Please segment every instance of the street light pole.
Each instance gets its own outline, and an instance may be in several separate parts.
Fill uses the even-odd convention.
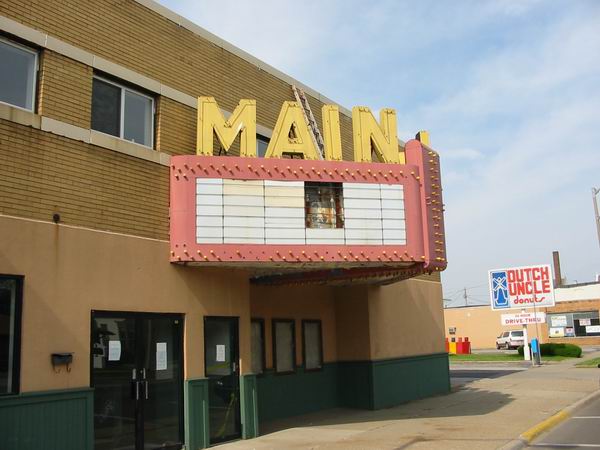
[[[599,246],[600,244],[600,219],[598,207],[598,203],[596,197],[600,192],[600,189],[592,187],[592,196],[594,208],[595,220],[597,231]]]

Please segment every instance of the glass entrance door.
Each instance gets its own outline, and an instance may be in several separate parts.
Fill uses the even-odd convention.
[[[92,312],[91,365],[91,385],[95,388],[94,406],[95,450],[124,450],[181,449],[183,440],[182,405],[182,341],[183,319],[181,315],[167,314]]]
[[[206,317],[204,323],[205,363],[205,372],[209,382],[209,431],[211,444],[241,438],[240,400],[239,373],[238,319],[229,317]]]

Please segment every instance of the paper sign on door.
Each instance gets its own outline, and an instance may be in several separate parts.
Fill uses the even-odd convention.
[[[225,356],[225,345],[216,345],[216,361],[219,362],[224,362],[226,361]]]
[[[158,342],[156,345],[156,371],[163,370],[167,370],[167,343],[163,342]]]
[[[121,356],[121,342],[119,341],[109,341],[108,352],[108,361],[119,361]]]

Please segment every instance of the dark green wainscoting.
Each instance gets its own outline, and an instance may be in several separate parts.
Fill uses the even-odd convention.
[[[446,353],[435,354],[376,361],[371,362],[372,370],[372,402],[371,409],[379,409],[393,406],[413,400],[450,392],[448,357]]]
[[[450,392],[448,357],[446,353],[440,353],[374,361],[341,362],[325,364],[323,370],[306,372],[301,367],[291,374],[274,374],[271,370],[257,377],[258,411],[259,422],[263,422],[335,407],[344,407],[368,409],[379,409],[393,406],[416,399]]]
[[[302,368],[297,368],[294,373],[284,374],[276,374],[272,371],[268,371],[257,377],[258,409],[258,415],[260,422],[307,413],[338,406],[338,368],[336,363],[323,364],[323,370],[311,371],[306,371]]]
[[[250,374],[240,377],[241,416],[242,428],[242,438],[247,439],[256,437],[259,435],[258,422],[258,399],[256,375]]]
[[[93,390],[89,388],[25,393],[18,395],[0,397],[0,450],[91,450],[93,446]]]
[[[195,450],[209,447],[209,426],[208,403],[209,394],[208,389],[208,378],[193,379],[185,380],[184,389],[184,424],[186,449]]]

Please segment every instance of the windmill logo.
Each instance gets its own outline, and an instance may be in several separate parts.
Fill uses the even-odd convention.
[[[491,289],[493,305],[493,308],[509,308],[509,295],[507,273],[506,271],[498,271],[496,272],[491,272],[490,276],[491,278]]]

